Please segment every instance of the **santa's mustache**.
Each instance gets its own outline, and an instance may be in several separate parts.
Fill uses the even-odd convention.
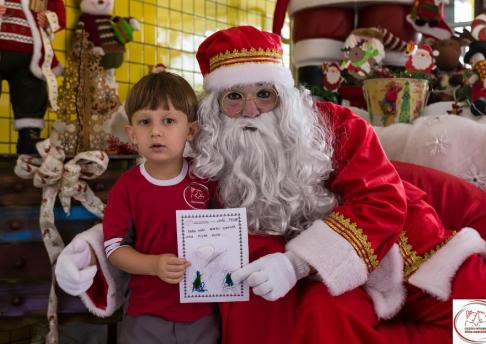
[[[223,118],[223,123],[226,130],[240,130],[254,132],[266,132],[273,127],[274,129],[277,124],[275,116],[273,112],[269,112],[265,113],[262,113],[257,116],[253,118],[244,117],[232,118],[225,116]]]

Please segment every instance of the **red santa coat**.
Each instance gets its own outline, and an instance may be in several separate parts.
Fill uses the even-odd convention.
[[[315,324],[316,328],[311,328],[299,318],[304,314],[315,314],[302,307],[302,303],[314,310],[328,307],[319,301],[320,297],[332,295],[344,300],[353,299],[355,295],[368,294],[366,302],[370,307],[370,313],[377,319],[387,319],[393,317],[403,307],[407,308],[405,288],[420,290],[426,299],[445,301],[450,297],[452,278],[465,260],[476,252],[486,255],[486,244],[474,229],[464,229],[457,233],[445,229],[432,207],[424,201],[424,193],[411,184],[403,183],[394,167],[386,157],[371,126],[345,108],[329,103],[322,103],[318,106],[334,134],[334,173],[327,183],[329,189],[338,195],[340,202],[333,212],[316,223],[286,244],[286,249],[291,250],[310,263],[317,271],[323,282],[301,283],[284,297],[272,303],[252,294],[249,302],[224,303],[220,305],[222,323],[223,343],[237,344],[241,342],[290,343],[295,333],[299,336],[319,330],[326,332],[327,325]],[[115,287],[110,268],[100,259],[100,267],[105,273],[105,278],[99,273],[96,282],[82,298],[93,313],[103,316],[111,314],[123,297],[115,298],[121,289]],[[284,250],[283,238],[257,236],[250,238],[250,261],[263,255]],[[101,243],[91,239],[95,252]],[[97,258],[102,258],[104,254],[101,248]],[[424,311],[417,308],[417,313]]]
[[[32,35],[33,43],[32,57],[30,67],[31,72],[39,79],[44,79],[41,67],[44,60],[44,50],[39,26],[37,25],[36,14],[29,9],[30,0],[20,0],[21,4],[22,10],[27,20]],[[48,0],[47,5],[47,11],[54,13],[57,17],[60,30],[64,29],[66,24],[65,9],[64,2],[61,0]],[[54,54],[54,56],[51,65],[51,69],[55,75],[60,75],[62,72],[62,68]],[[9,49],[7,50],[23,51],[24,47],[19,47],[19,49]]]

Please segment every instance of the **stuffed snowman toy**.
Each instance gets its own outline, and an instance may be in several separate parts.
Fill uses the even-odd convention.
[[[95,53],[101,55],[101,63],[107,74],[107,79],[111,87],[116,88],[116,84],[114,74],[114,70],[122,65],[125,48],[125,44],[132,40],[133,36],[133,31],[140,31],[140,26],[138,22],[135,18],[122,18],[112,16],[114,0],[81,0],[80,7],[81,13],[77,24],[76,33],[81,34],[84,30],[88,35],[88,40],[93,44]]]

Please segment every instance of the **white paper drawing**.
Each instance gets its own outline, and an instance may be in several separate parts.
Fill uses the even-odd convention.
[[[245,284],[234,284],[231,277],[232,272],[248,264],[248,234],[246,218],[246,208],[230,209],[192,210],[177,211],[177,228],[179,257],[184,257],[191,262],[191,266],[186,270],[184,278],[180,284],[180,303],[205,302],[244,301],[249,300],[249,287]]]

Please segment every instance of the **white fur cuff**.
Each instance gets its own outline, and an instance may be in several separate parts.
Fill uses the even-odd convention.
[[[77,235],[77,237],[87,242],[93,250],[95,254],[100,267],[108,285],[108,292],[105,309],[98,308],[86,293],[81,294],[80,297],[83,302],[90,312],[100,317],[106,317],[110,316],[124,303],[126,288],[128,280],[128,276],[120,270],[112,266],[107,260],[103,245],[104,238],[101,224],[97,224],[91,228]]]
[[[44,120],[41,118],[22,118],[20,119],[16,119],[14,122],[14,127],[17,131],[18,130],[26,128],[34,128],[43,129],[44,125]]]
[[[399,311],[405,301],[406,291],[403,282],[403,260],[398,245],[395,243],[382,260],[378,268],[371,272],[365,287],[367,292],[373,300],[374,308],[379,319],[390,319]]]
[[[288,242],[286,249],[294,253],[306,261],[317,270],[320,276],[332,295],[340,295],[347,291],[351,290],[364,284],[368,277],[368,273],[366,265],[356,252],[351,244],[333,230],[321,220],[316,220],[307,230],[303,231],[300,235]]]
[[[447,244],[436,252],[431,258],[421,265],[419,269],[408,279],[409,283],[426,291],[440,300],[445,301],[449,298],[451,291],[451,287],[452,281],[457,271],[466,259],[473,254],[477,253],[486,258],[486,243],[480,236],[477,231],[472,228],[464,228],[457,233]]]

